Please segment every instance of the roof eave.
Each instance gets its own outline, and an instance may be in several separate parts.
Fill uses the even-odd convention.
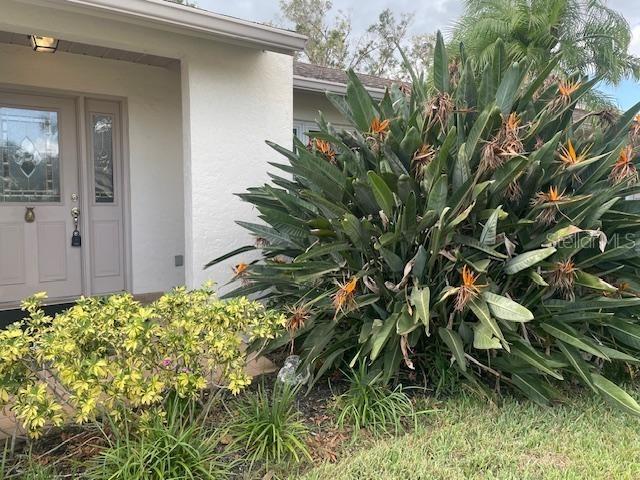
[[[304,49],[307,39],[304,35],[290,31],[180,5],[161,0],[20,0],[30,3],[38,3],[49,6],[55,5],[69,9],[87,11],[92,11],[96,14],[115,15],[127,21],[151,23],[157,28],[178,31],[184,34],[238,43],[281,53],[293,54]]]
[[[293,85],[294,89],[299,90],[317,92],[323,93],[328,91],[330,92],[344,95],[347,91],[347,85],[342,83],[300,76],[301,75],[294,75],[293,80]],[[364,86],[366,89],[374,99],[379,100],[383,98],[386,90],[378,88]]]

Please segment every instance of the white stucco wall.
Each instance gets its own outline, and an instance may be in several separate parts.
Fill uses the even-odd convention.
[[[266,180],[267,162],[277,160],[279,155],[264,144],[266,138],[285,145],[291,142],[292,108],[292,57],[285,55],[195,38],[111,19],[94,17],[6,0],[0,0],[0,30],[55,36],[67,40],[181,59],[181,72],[61,53],[37,57],[25,48],[5,46],[0,47],[0,82],[31,85],[126,97],[129,110],[129,138],[131,165],[133,291],[137,293],[165,290],[182,282],[195,287],[209,278],[225,284],[230,278],[230,265],[242,259],[234,259],[214,269],[203,271],[202,267],[209,260],[250,241],[250,236],[234,223],[236,219],[255,220],[255,212],[233,195]],[[174,255],[185,253],[185,272],[173,266]]]
[[[264,143],[267,139],[283,145],[291,144],[292,106],[292,60],[289,56],[234,47],[211,46],[200,50],[198,57],[183,62],[184,126],[191,140],[186,142],[185,163],[185,191],[193,192],[186,204],[187,279],[196,285],[207,279],[214,279],[221,285],[230,279],[231,265],[244,259],[240,256],[205,272],[201,267],[210,260],[232,249],[253,242],[247,232],[235,224],[235,220],[255,221],[256,212],[234,195],[267,181],[268,161],[278,161],[279,155]]]

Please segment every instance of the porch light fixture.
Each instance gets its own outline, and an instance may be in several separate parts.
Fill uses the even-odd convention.
[[[49,53],[55,53],[58,47],[59,40],[55,38],[42,36],[30,35],[30,42],[32,47],[34,51],[38,52]]]

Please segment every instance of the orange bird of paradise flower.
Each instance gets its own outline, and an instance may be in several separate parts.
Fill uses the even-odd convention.
[[[568,167],[574,165],[578,164],[586,160],[590,150],[591,146],[584,149],[579,153],[575,149],[571,140],[569,138],[567,145],[560,148],[559,157],[563,164]]]
[[[332,148],[330,143],[324,140],[320,139],[315,139],[314,142],[316,150],[326,157],[330,163],[335,163],[336,152]]]
[[[370,133],[379,136],[383,136],[387,134],[389,130],[390,122],[388,119],[382,121],[376,116],[371,123],[370,128]]]
[[[477,283],[478,275],[473,273],[466,265],[464,265],[461,274],[462,283],[458,288],[454,308],[457,311],[462,311],[470,300],[478,296],[481,288],[486,285],[480,285]]]
[[[357,277],[354,277],[346,283],[339,283],[339,289],[333,296],[333,304],[336,316],[341,312],[346,312],[352,309],[355,305],[354,299],[358,281]]]
[[[559,193],[558,187],[551,186],[547,192],[538,192],[532,202],[533,206],[542,205],[548,203],[555,204],[566,199],[563,193]],[[540,223],[547,225],[554,223],[556,219],[556,215],[559,210],[557,205],[549,205],[544,207],[536,219]]]
[[[633,146],[629,145],[621,151],[619,156],[612,168],[609,178],[613,184],[619,184],[625,181],[629,182],[631,185],[637,183],[639,181],[637,168],[633,162],[634,156]]]
[[[581,87],[581,82],[577,81],[570,81],[560,81],[558,84],[558,90],[561,96],[569,100],[571,96]]]

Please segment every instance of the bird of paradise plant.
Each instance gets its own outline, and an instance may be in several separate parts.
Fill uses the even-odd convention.
[[[626,150],[640,103],[596,131],[574,116],[576,106],[595,86],[599,78],[558,80],[551,75],[559,58],[537,73],[527,70],[528,62],[505,64],[504,45],[497,42],[495,53],[478,72],[478,64],[461,52],[453,79],[443,38],[438,34],[429,84],[414,72],[411,91],[392,85],[381,100],[374,100],[351,71],[346,96],[327,94],[352,127],[345,132],[319,117],[319,131],[311,136],[330,143],[336,153],[335,166],[297,142],[295,152],[270,143],[289,162],[281,168],[292,176],[239,195],[258,210],[263,223],[240,223],[256,236],[268,238],[269,244],[259,249],[260,260],[251,267],[251,284],[238,287],[232,294],[259,293],[268,304],[283,307],[306,303],[309,319],[293,334],[304,368],[314,367],[311,385],[327,373],[361,361],[381,372],[383,381],[390,382],[403,370],[418,369],[434,373],[436,364],[450,365],[478,390],[494,380],[494,390],[514,389],[543,405],[562,397],[558,384],[564,379],[576,380],[627,411],[640,415],[640,405],[606,375],[609,364],[640,362],[640,255],[636,246],[640,238],[640,203],[631,197],[640,193],[636,172],[638,158]],[[254,247],[248,245],[211,262],[218,263]],[[284,345],[288,340],[272,342],[272,349]],[[614,285],[629,285],[622,291]]]

